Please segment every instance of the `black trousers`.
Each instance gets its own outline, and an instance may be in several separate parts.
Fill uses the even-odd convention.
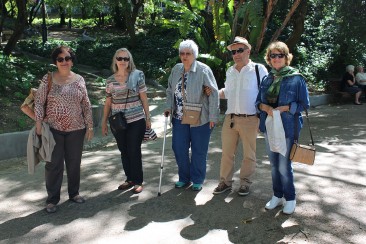
[[[83,146],[86,129],[84,129],[68,132],[60,131],[50,128],[56,143],[52,155],[51,162],[46,162],[45,169],[45,176],[47,193],[48,193],[47,203],[57,204],[60,200],[60,194],[63,178],[64,164],[66,165],[66,169],[68,182],[68,190],[69,198],[72,198],[79,194],[80,178],[80,169]]]
[[[131,181],[135,184],[140,185],[142,184],[143,180],[142,159],[141,146],[146,128],[146,123],[145,118],[134,122],[129,123],[127,129],[116,133],[114,133],[118,148],[121,153],[122,164],[125,174],[127,178],[126,181]]]

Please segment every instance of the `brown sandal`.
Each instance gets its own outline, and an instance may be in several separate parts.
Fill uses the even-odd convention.
[[[118,190],[126,190],[132,188],[134,186],[133,182],[129,181],[127,181],[125,182],[118,187]]]

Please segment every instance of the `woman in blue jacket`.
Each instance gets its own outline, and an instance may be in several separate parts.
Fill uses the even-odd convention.
[[[262,81],[257,99],[256,104],[260,112],[260,131],[264,133],[266,141],[266,147],[272,169],[273,198],[266,204],[265,208],[269,210],[273,209],[280,205],[284,204],[283,213],[290,214],[294,212],[296,205],[296,198],[292,165],[288,155],[294,142],[295,133],[299,135],[303,122],[301,111],[309,108],[309,96],[305,81],[302,75],[295,69],[289,66],[293,57],[285,43],[277,41],[270,44],[266,50],[265,59],[267,63],[272,69],[267,78]],[[273,116],[273,110],[279,110],[281,114],[281,118],[285,133],[287,150],[285,156],[270,150],[266,131],[265,122],[267,116]],[[297,123],[297,131],[295,131],[295,123]]]

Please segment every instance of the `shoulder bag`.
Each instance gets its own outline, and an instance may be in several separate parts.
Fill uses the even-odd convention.
[[[295,115],[295,124],[294,128],[295,134],[294,143],[291,149],[290,153],[289,158],[291,161],[310,165],[313,165],[315,160],[315,154],[316,150],[310,126],[310,121],[308,117],[308,113],[305,107],[303,106],[305,111],[311,140],[311,145],[303,145],[298,143],[298,136],[297,132],[298,124],[298,120]]]
[[[35,116],[34,107],[35,98],[37,90],[36,88],[31,88],[29,94],[20,107],[21,111],[31,118],[31,119],[35,120]],[[47,96],[52,86],[52,77],[51,72],[48,72],[47,83],[48,83],[47,88]]]
[[[184,73],[182,76],[182,87],[183,107],[183,115],[181,123],[184,124],[196,125],[200,124],[200,117],[202,108],[202,104],[201,103],[195,104],[197,103],[190,103],[186,102],[186,97],[184,91]]]
[[[125,107],[124,111],[119,112],[113,115],[112,115],[108,118],[111,130],[113,134],[114,134],[127,129],[127,120],[124,113],[126,109],[128,96],[129,96],[129,88],[128,91],[125,103]]]

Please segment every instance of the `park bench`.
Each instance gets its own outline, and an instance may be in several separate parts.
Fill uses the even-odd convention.
[[[326,88],[327,92],[328,92],[334,96],[334,101],[338,103],[343,103],[353,101],[353,96],[347,92],[341,91],[341,82],[342,78],[332,78],[327,80],[326,83]]]

